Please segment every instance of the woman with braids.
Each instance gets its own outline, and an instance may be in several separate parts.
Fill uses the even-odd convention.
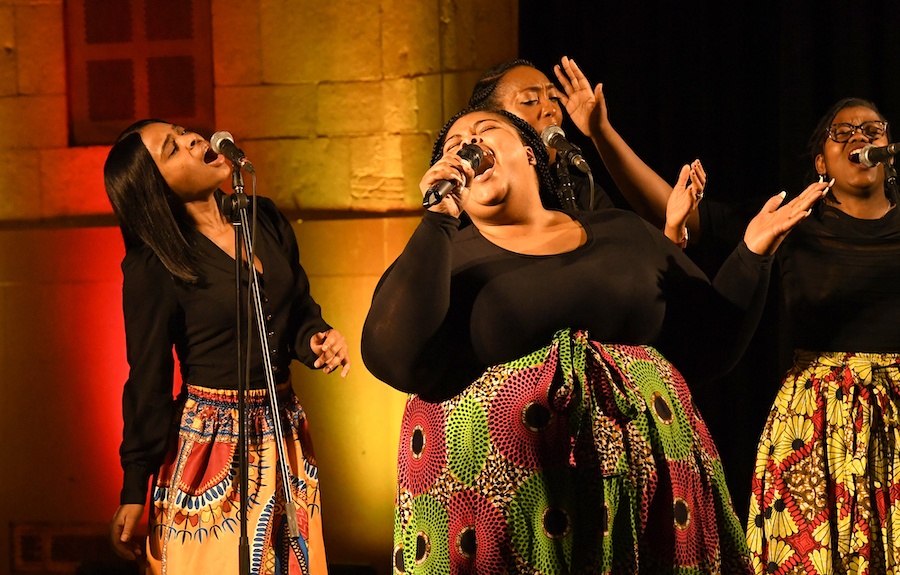
[[[601,83],[594,90],[574,61],[564,57],[554,71],[563,89],[559,90],[548,78],[529,61],[520,59],[499,64],[486,71],[476,83],[469,101],[469,108],[507,111],[525,120],[541,135],[548,126],[561,126],[563,106],[577,128],[592,140],[610,174],[625,198],[638,214],[662,229],[667,237],[684,247],[689,241],[688,227],[695,228],[695,209],[702,198],[707,176],[699,160],[692,162],[690,169],[691,187],[674,190],[633,151],[609,122]],[[584,210],[614,207],[608,195],[572,166],[560,167],[558,151],[551,147],[548,151],[555,184],[554,193],[544,195],[544,204],[549,207],[564,206],[558,173],[571,180],[578,209]]]
[[[410,395],[401,427],[393,567],[402,573],[572,573],[749,572],[749,555],[723,479],[716,451],[682,376],[729,369],[752,333],[767,290],[771,253],[823,194],[828,184],[815,183],[796,199],[778,208],[783,196],[773,197],[749,226],[743,241],[712,284],[669,239],[634,213],[614,209],[568,212],[544,208],[540,195],[552,190],[547,151],[533,127],[508,112],[464,110],[445,125],[435,143],[432,165],[419,183],[423,193],[441,179],[459,183],[454,191],[427,212],[401,255],[380,278],[362,334],[363,359],[375,377]],[[485,156],[475,172],[457,153],[466,145],[479,145]],[[675,187],[686,188],[690,168],[684,165]],[[459,227],[463,212],[472,224]]]
[[[895,170],[890,162],[868,167],[859,161],[860,150],[867,146],[886,146],[890,141],[887,121],[870,101],[849,97],[836,103],[821,119],[810,139],[811,155],[818,179],[834,181],[826,197],[787,239],[776,257],[784,317],[780,324],[794,352],[794,361],[775,399],[759,443],[747,531],[756,573],[897,573],[900,568],[900,318],[900,214],[896,208],[898,193]]]
[[[120,504],[110,525],[113,547],[123,557],[149,563],[146,573],[225,575],[238,572],[242,479],[236,457],[238,412],[236,352],[238,345],[235,312],[235,257],[244,259],[242,281],[247,284],[250,267],[245,254],[236,254],[233,224],[219,212],[220,186],[232,173],[231,163],[212,151],[206,140],[185,128],[156,120],[144,120],[126,128],[110,151],[104,167],[105,185],[124,237],[123,302],[129,374],[123,393],[124,430],[120,453],[124,476]],[[269,402],[265,366],[253,322],[248,361],[247,399],[248,524],[250,571],[253,575],[326,574],[317,468],[304,412],[292,390],[288,369],[292,359],[345,377],[350,367],[345,338],[323,320],[319,306],[310,295],[308,278],[300,264],[297,243],[289,222],[269,199],[258,198],[250,214],[257,221],[252,263],[259,275],[273,376],[277,392],[286,462],[277,466],[276,430]],[[287,532],[283,481],[288,481],[300,537],[293,537]],[[140,544],[135,532],[150,491],[147,549]],[[173,348],[180,367],[182,386],[177,398],[173,398]]]

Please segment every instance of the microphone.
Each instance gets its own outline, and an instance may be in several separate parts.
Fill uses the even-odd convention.
[[[869,144],[858,150],[850,157],[851,161],[858,163],[868,168],[871,168],[900,153],[900,143],[893,143],[886,146],[879,147]]]
[[[428,208],[438,204],[452,191],[458,186],[458,182],[451,180],[441,180],[427,190],[423,199],[423,207]],[[483,150],[478,146],[474,144],[466,144],[456,154],[474,170],[477,170],[481,164],[484,154]]]
[[[252,164],[246,157],[243,151],[236,146],[232,134],[226,131],[217,131],[211,136],[209,141],[213,151],[224,156],[230,160],[236,165],[247,170],[249,172],[254,173],[254,169]]]
[[[564,131],[559,126],[551,125],[544,129],[540,136],[546,146],[554,148],[563,155],[567,162],[577,167],[582,173],[590,173],[590,168],[584,159],[581,151],[578,147],[566,140]]]

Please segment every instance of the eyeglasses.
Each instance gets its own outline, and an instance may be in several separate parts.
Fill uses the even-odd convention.
[[[883,121],[868,121],[858,125],[843,123],[833,124],[829,129],[827,133],[829,138],[838,143],[843,143],[848,141],[858,129],[868,139],[873,140],[878,138],[885,134],[887,126],[887,122]]]

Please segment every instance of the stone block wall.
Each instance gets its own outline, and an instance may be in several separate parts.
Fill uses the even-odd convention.
[[[260,194],[272,197],[294,220],[302,260],[326,316],[350,341],[355,365],[346,381],[296,366],[293,382],[308,413],[322,473],[326,541],[330,562],[374,565],[379,573],[390,573],[397,438],[405,397],[368,375],[359,355],[359,335],[377,278],[401,250],[419,219],[421,198],[417,184],[428,163],[433,137],[444,121],[464,105],[475,79],[490,65],[516,56],[518,7],[514,0],[334,0],[326,3],[303,0],[211,0],[216,128],[231,131],[256,167]],[[108,146],[70,146],[63,0],[0,0],[0,155],[3,159],[0,213],[0,459],[0,575],[12,574],[11,523],[104,524],[116,508],[120,476],[116,451],[121,434],[120,395],[126,372],[121,314],[121,242],[102,185],[102,166]]]

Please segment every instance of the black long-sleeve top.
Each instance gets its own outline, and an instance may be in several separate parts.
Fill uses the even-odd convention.
[[[712,285],[700,270],[667,238],[633,213],[613,209],[572,214],[585,229],[587,241],[576,250],[558,255],[539,256],[516,254],[490,243],[472,225],[459,229],[455,217],[427,212],[401,255],[384,274],[374,295],[361,340],[364,363],[373,375],[394,387],[430,399],[444,399],[458,392],[489,366],[515,359],[547,344],[555,332],[563,328],[588,330],[592,339],[609,343],[654,345],[688,376],[710,377],[730,368],[741,354],[754,329],[765,301],[771,258],[754,254],[741,242]]]
[[[791,347],[817,351],[900,352],[900,208],[894,208],[879,220],[863,220],[855,218],[831,206],[819,205],[810,216],[794,229],[778,252],[778,275],[786,313],[783,324],[787,331],[787,342]]]
[[[129,375],[123,394],[124,428],[120,454],[124,475],[120,503],[145,503],[149,478],[159,468],[174,433],[176,401],[173,397],[174,349],[178,357],[182,383],[220,389],[237,389],[235,286],[235,260],[202,234],[196,233],[196,254],[202,280],[194,286],[175,279],[149,247],[145,246],[127,251],[123,261],[123,302]],[[310,337],[331,327],[322,319],[320,308],[310,295],[308,278],[300,264],[297,243],[291,226],[270,200],[259,197],[256,238],[253,251],[264,268],[259,280],[275,382],[288,380],[290,360],[296,358],[311,368],[316,359],[309,345]],[[264,388],[266,383],[255,319],[251,330],[251,368],[248,388]],[[245,295],[248,282],[245,275],[243,282]],[[245,339],[249,328],[242,327]]]

